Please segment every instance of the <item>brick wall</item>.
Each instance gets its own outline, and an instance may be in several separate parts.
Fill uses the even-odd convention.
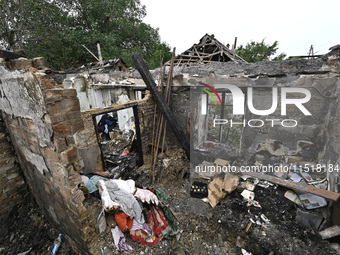
[[[138,111],[140,126],[141,137],[142,143],[142,149],[144,154],[149,154],[151,150],[152,138],[152,134],[154,126],[154,114],[155,104],[153,99],[149,91],[147,91],[147,93],[146,97],[142,100],[138,101]]]
[[[76,251],[82,254],[90,254],[89,250],[98,250],[98,231],[96,220],[101,210],[100,202],[95,202],[88,205],[85,201],[85,197],[82,191],[78,189],[78,185],[81,181],[80,172],[83,166],[75,141],[76,134],[84,129],[84,123],[81,116],[78,98],[75,89],[61,89],[47,73],[43,67],[34,66],[35,60],[17,59],[9,65],[21,70],[10,70],[0,65],[0,109],[3,113],[3,119],[8,129],[19,163],[31,192],[38,204],[54,227],[66,237]],[[6,178],[14,178],[14,175],[6,174]],[[0,148],[2,152],[7,145]],[[5,160],[5,155],[0,160]]]
[[[7,213],[16,205],[21,203],[28,192],[26,183],[25,182],[21,170],[16,161],[14,154],[13,148],[8,135],[5,124],[2,118],[0,112],[0,218],[7,217]]]

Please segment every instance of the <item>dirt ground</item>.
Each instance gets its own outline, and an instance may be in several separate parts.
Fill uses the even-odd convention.
[[[7,218],[0,221],[0,254],[7,255],[27,254],[28,255],[42,255],[51,254],[53,247],[53,241],[57,238],[59,233],[53,228],[41,211],[41,210],[31,196],[27,196],[24,203],[14,208]],[[63,255],[71,255],[75,254],[68,243],[64,241],[59,250],[58,254]]]
[[[183,152],[174,152],[167,155],[171,160],[162,170],[162,174],[158,173],[155,187],[164,191],[173,198],[170,205],[176,217],[176,223],[180,230],[178,235],[171,240],[163,239],[154,247],[144,246],[128,237],[126,242],[135,250],[123,252],[125,254],[142,254],[211,255],[265,254],[269,255],[280,254],[316,254],[320,255],[339,254],[338,240],[323,240],[312,230],[299,225],[295,219],[297,212],[298,206],[284,197],[285,188],[276,185],[265,188],[258,186],[254,190],[256,197],[262,208],[252,207],[247,207],[247,203],[241,195],[241,190],[237,190],[227,196],[214,208],[200,199],[190,197],[189,191],[192,181],[183,171],[189,163],[185,160]],[[53,241],[59,234],[54,230],[31,198],[27,198],[26,203],[16,208],[6,221],[1,221],[0,254],[18,254],[24,252],[28,255],[49,254],[53,246]],[[130,177],[144,187],[149,186],[152,177],[150,167],[146,165],[136,171],[129,173]],[[101,253],[105,255],[122,253],[115,248],[111,234],[108,230],[98,241],[102,243]],[[262,213],[271,221],[264,227],[255,223],[245,232],[251,218],[255,220],[259,219]],[[74,254],[65,240],[61,246],[58,254],[69,255]],[[329,209],[325,208],[317,212],[326,216],[330,214]]]

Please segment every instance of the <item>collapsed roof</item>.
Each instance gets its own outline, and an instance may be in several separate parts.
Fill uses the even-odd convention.
[[[211,35],[205,34],[200,40],[198,44],[195,44],[190,48],[181,54],[175,57],[174,64],[177,65],[203,64],[214,62],[227,62],[232,61],[238,63],[248,63],[243,59],[235,54],[236,53],[220,42],[215,38],[213,34]]]

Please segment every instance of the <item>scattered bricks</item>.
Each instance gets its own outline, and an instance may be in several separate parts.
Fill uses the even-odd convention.
[[[77,148],[76,147],[72,147],[74,148],[71,148],[67,150],[62,152],[61,155],[61,159],[63,163],[67,165],[70,164],[74,163],[77,160],[78,156]]]
[[[67,135],[72,135],[72,128],[69,122],[63,122],[55,125],[53,125],[53,129],[55,137],[56,138],[63,138],[69,136]]]
[[[58,160],[59,162],[59,154],[55,151],[50,148],[46,147],[44,148],[43,149],[43,153],[44,157],[57,162]]]
[[[10,62],[11,69],[28,70],[32,67],[32,60],[25,58],[21,58],[23,57],[16,59],[15,59]]]
[[[33,58],[32,63],[33,67],[38,68],[36,69],[41,69],[48,68],[48,65],[46,59],[42,57],[36,57],[38,58]]]
[[[54,141],[54,145],[56,146],[57,152],[61,152],[67,149],[67,147],[66,140],[63,138],[55,138]]]

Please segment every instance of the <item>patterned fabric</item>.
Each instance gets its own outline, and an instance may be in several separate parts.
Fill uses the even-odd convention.
[[[130,235],[133,241],[138,241],[144,245],[155,246],[158,242],[159,240],[163,238],[162,230],[163,232],[168,226],[168,224],[162,211],[158,208],[154,206],[151,206],[149,211],[147,213],[147,225],[151,231],[151,234],[147,234],[149,233],[143,229],[134,230],[130,230]]]
[[[162,211],[167,221],[169,226],[163,233],[165,238],[170,239],[171,239],[175,236],[176,236],[179,231],[178,227],[177,226],[173,217],[173,215],[169,208],[167,207],[171,201],[171,197],[169,196],[164,192],[161,190],[157,189],[156,188],[155,193],[160,202],[165,206],[161,208]]]

